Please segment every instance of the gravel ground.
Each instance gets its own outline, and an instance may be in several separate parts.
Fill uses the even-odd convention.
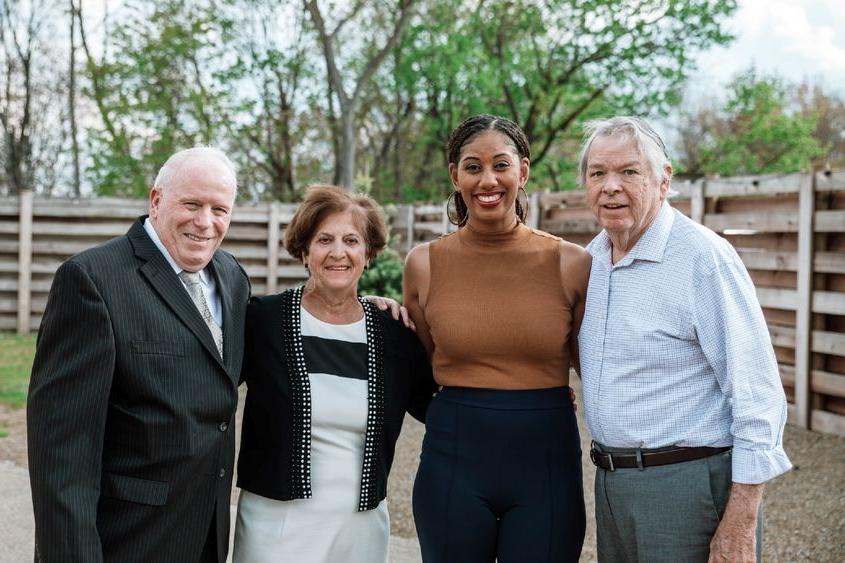
[[[766,494],[764,547],[763,560],[767,562],[798,562],[845,563],[845,438],[811,432],[787,425],[784,442],[795,469],[770,483]],[[408,416],[398,445],[389,487],[389,500],[392,534],[401,538],[415,539],[410,499],[424,427]],[[0,429],[9,435],[0,439],[0,462],[10,462],[21,469],[27,466],[24,410],[0,406]],[[587,536],[581,561],[595,561],[595,525],[593,519],[593,466],[584,459],[584,480],[588,519]],[[589,439],[579,410],[583,450],[588,451]]]
[[[764,523],[763,562],[787,562],[844,563],[845,559],[845,438],[808,431],[788,425],[785,432],[784,442],[787,452],[795,467],[792,471],[776,479],[768,485],[765,497]],[[389,484],[389,499],[392,533],[399,536],[410,538],[415,536],[410,500],[424,429],[423,425],[407,416],[399,442]],[[585,496],[587,508],[587,533],[581,562],[596,562],[593,482],[595,469],[585,454],[583,461]],[[582,440],[582,450],[588,453],[590,438],[583,421],[583,409],[579,407],[578,417]],[[577,383],[573,383],[579,398],[581,394]]]

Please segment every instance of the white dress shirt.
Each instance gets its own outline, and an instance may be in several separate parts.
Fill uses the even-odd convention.
[[[594,439],[606,447],[653,448],[669,446],[733,446],[732,481],[742,483],[762,483],[790,469],[791,465],[781,444],[786,415],[786,401],[768,331],[750,276],[732,246],[712,231],[690,220],[664,202],[657,218],[628,254],[616,264],[611,263],[611,241],[604,230],[586,247],[593,257],[584,319],[579,336],[586,421]]]
[[[220,297],[216,287],[216,282],[208,267],[206,267],[198,273],[200,273],[201,286],[203,291],[211,313],[217,325],[222,327],[222,305]],[[184,270],[173,259],[159,237],[150,221],[148,216],[144,222],[144,229],[178,276]]]

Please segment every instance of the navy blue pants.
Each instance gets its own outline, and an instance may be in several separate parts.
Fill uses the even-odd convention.
[[[485,389],[445,388],[435,397],[427,413],[426,432],[413,494],[413,509],[424,563],[525,563],[558,563],[579,561],[585,530],[585,521],[579,433],[567,386],[549,389],[510,391]]]

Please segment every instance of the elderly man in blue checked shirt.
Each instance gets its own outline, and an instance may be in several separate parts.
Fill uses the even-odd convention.
[[[590,123],[579,166],[591,209],[604,229],[587,247],[593,257],[585,314],[579,337],[586,419],[595,443],[590,455],[597,469],[595,490],[599,561],[759,561],[762,536],[761,505],[764,483],[792,467],[781,445],[787,406],[768,332],[750,277],[734,249],[715,233],[672,209],[666,200],[673,171],[660,138],[646,122],[638,118],[618,117]]]

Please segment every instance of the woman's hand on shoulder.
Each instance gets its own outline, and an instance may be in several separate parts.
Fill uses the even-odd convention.
[[[409,315],[407,308],[394,299],[388,297],[374,296],[364,296],[364,299],[372,303],[382,311],[389,311],[394,320],[400,321],[408,328],[412,330],[416,330],[415,324]]]

